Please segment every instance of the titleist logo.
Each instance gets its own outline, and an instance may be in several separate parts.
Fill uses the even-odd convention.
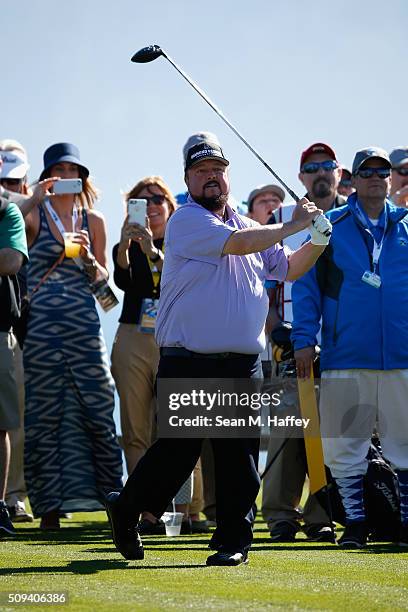
[[[377,481],[374,484],[377,489],[383,493],[393,510],[393,511],[397,511],[398,510],[398,506],[396,502],[392,493],[385,483]]]

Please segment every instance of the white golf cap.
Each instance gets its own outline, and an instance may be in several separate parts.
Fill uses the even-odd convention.
[[[4,179],[8,178],[13,179],[23,179],[27,174],[29,167],[26,155],[22,148],[11,149],[9,150],[2,150],[0,147],[0,154],[3,163],[0,167],[0,179]]]

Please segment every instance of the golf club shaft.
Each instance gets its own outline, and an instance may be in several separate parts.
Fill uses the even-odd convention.
[[[269,470],[272,466],[275,461],[283,450],[284,448],[291,438],[290,434],[287,438],[285,438],[283,442],[275,454],[270,460],[266,466],[263,472],[260,476],[261,481],[265,477]]]
[[[247,147],[284,188],[296,203],[300,198],[288,186],[268,164],[261,156],[247,141],[234,126],[225,116],[222,112],[210,99],[205,93],[163,50],[162,49],[162,54],[179,73],[195,90],[228,126],[235,134]]]

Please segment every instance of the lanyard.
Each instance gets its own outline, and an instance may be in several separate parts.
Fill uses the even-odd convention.
[[[46,207],[51,217],[63,237],[63,234],[67,231],[64,226],[59,216],[55,210],[52,206],[48,198],[45,201]],[[76,205],[74,205],[72,215],[72,231],[75,232],[75,228],[78,217],[78,213]]]
[[[59,216],[55,210],[52,206],[48,198],[45,201],[46,207],[50,215],[61,234],[61,235],[64,240],[64,234],[67,232]],[[78,213],[76,205],[74,205],[72,215],[72,231],[75,232],[75,228],[78,217]],[[72,259],[81,271],[84,269],[82,261],[80,257],[76,257]]]
[[[387,208],[384,209],[384,229],[382,237],[378,244],[373,233],[368,225],[367,220],[358,203],[357,202],[356,207],[357,216],[364,226],[365,231],[373,238],[373,243],[372,260],[375,273],[381,254],[385,237],[388,219],[387,214]]]
[[[154,262],[153,262],[148,258],[147,257],[152,276],[154,288],[153,289],[153,297],[156,298],[158,293],[158,288],[160,281],[160,273],[156,266]],[[164,240],[163,243],[161,250],[164,255]]]
[[[90,289],[104,311],[107,312],[112,308],[119,303],[108,282],[106,279],[100,279],[96,278],[92,283],[88,278]],[[45,199],[45,204],[50,215],[63,237],[66,230],[57,213],[53,208],[49,200]],[[72,215],[72,228],[75,233],[75,228],[78,217],[78,213],[76,205],[74,205]],[[83,273],[84,271],[84,265],[81,257],[76,257],[72,260]]]
[[[372,257],[374,272],[376,272],[378,263],[381,253],[384,241],[384,234],[379,245],[376,242],[374,238],[374,243]]]

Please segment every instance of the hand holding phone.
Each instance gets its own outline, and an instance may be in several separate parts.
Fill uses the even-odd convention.
[[[77,194],[82,192],[82,181],[79,177],[75,179],[59,179],[54,183],[53,188],[53,192],[55,195],[66,194]]]
[[[142,226],[142,227],[146,227],[146,221],[147,199],[129,199],[127,204],[128,206],[128,224],[138,224]]]

